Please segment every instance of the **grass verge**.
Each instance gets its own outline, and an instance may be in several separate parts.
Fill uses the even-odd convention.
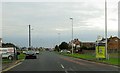
[[[24,59],[25,59],[25,54],[23,54],[21,53],[18,57],[19,60]]]
[[[17,60],[12,60],[6,59],[2,59],[2,63],[4,64],[9,63],[13,63],[11,62],[17,61]],[[25,59],[25,54],[20,54],[19,56],[18,54],[18,59],[19,60]]]
[[[87,60],[88,60],[92,61],[97,62],[108,64],[119,66],[120,66],[119,64],[120,58],[117,57],[115,58],[110,57],[108,60],[104,59],[100,60],[96,59],[95,55],[91,54],[79,54],[75,53],[73,54],[63,53],[59,53],[66,56],[82,59]]]

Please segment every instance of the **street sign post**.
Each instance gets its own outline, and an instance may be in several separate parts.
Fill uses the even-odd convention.
[[[96,46],[96,58],[101,59],[102,59],[106,58],[105,47],[105,43],[98,43]]]

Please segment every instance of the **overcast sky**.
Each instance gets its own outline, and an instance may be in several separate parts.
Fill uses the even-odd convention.
[[[17,1],[19,0],[4,0],[2,4],[2,18],[1,16],[2,22],[2,33],[3,41],[6,42],[10,42],[15,44],[19,46],[28,46],[28,25],[30,24],[32,28],[32,32],[31,30],[32,36],[32,46],[38,47],[42,46],[43,47],[52,47],[59,43],[59,37],[58,33],[60,33],[60,39],[61,43],[63,41],[69,42],[71,39],[71,29],[72,27],[70,17],[73,17],[74,25],[73,23],[74,33],[74,38],[78,38],[81,41],[96,41],[98,35],[100,35],[104,37],[105,15],[104,17],[105,9],[104,0],[79,0],[79,3],[78,0],[65,0],[60,2],[56,0],[52,0],[51,2],[46,0],[45,1],[41,0],[38,3],[38,0],[28,0],[30,1],[26,0],[19,2]],[[118,1],[120,0],[107,0],[108,2],[108,6],[107,4],[108,10],[108,38],[110,35],[117,36],[118,34]]]

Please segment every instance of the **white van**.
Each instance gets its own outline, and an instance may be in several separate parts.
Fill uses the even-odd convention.
[[[14,57],[16,53],[16,48],[10,47],[8,48],[0,48],[0,53],[2,56],[2,58],[6,58],[10,60],[12,60]]]

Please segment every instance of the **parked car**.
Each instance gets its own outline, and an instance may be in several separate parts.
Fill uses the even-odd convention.
[[[16,48],[12,47],[9,47],[5,48],[0,48],[0,51],[2,55],[2,59],[9,59],[10,60],[17,59],[19,57],[16,55],[19,55],[17,52]]]
[[[37,56],[35,51],[28,51],[27,50],[25,59],[37,59]]]
[[[14,54],[6,53],[2,53],[2,59],[6,59],[13,60],[14,56]]]
[[[62,50],[59,52],[64,53],[72,53],[68,50]]]
[[[21,52],[24,54],[26,54],[26,51]]]
[[[36,54],[39,54],[39,51],[35,51]]]

